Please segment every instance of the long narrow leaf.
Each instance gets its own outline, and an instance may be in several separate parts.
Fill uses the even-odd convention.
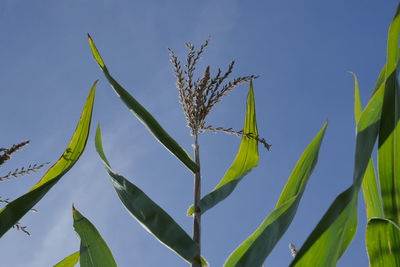
[[[369,258],[370,267],[381,267],[396,266],[400,266],[400,229],[398,225],[392,221],[388,219],[378,218],[372,218],[367,225],[366,236],[367,246]]]
[[[68,256],[52,267],[74,267],[78,262],[80,258],[80,252],[78,251]]]
[[[73,206],[73,225],[76,232],[79,236],[81,240],[80,249],[80,267],[117,267],[117,265],[110,250],[98,231],[92,223],[87,219],[77,210]]]
[[[141,121],[161,144],[163,145],[174,155],[187,167],[194,173],[198,171],[199,167],[190,157],[184,149],[180,147],[178,143],[167,133],[153,116],[131,95],[112,77],[107,68],[90,35],[88,35],[89,42],[91,49],[93,55],[96,61],[99,65],[107,79],[116,93],[137,118]]]
[[[400,117],[400,101],[399,88],[397,76],[397,64],[400,29],[400,25],[399,6],[395,17],[389,29],[388,45],[387,52],[387,65],[385,75],[386,79],[386,83],[383,108],[379,134],[378,161],[380,185],[381,185],[381,192],[385,217],[393,220],[397,223],[400,223],[400,162],[399,154],[400,152],[400,131],[398,122]]]
[[[374,217],[383,217],[383,209],[382,204],[379,193],[373,160],[372,161],[372,157],[369,162],[363,179],[362,186],[363,193],[366,207],[367,219]],[[359,85],[357,77],[353,72],[355,86],[354,87],[354,110],[355,120],[356,125],[361,116],[362,111],[362,107],[359,90]],[[378,80],[379,82],[381,78],[379,76]],[[383,82],[380,82],[381,86]]]
[[[259,158],[258,147],[258,143],[256,139],[243,135],[238,152],[232,164],[216,187],[208,194],[201,199],[200,204],[200,209],[202,213],[213,207],[230,195],[243,177],[258,165]],[[254,96],[252,81],[250,83],[249,92],[248,92],[246,108],[246,113],[243,133],[252,135],[257,138],[258,134],[256,119],[256,114]],[[192,205],[188,211],[187,215],[190,216],[194,213],[194,208]]]
[[[343,254],[354,237],[357,225],[357,198],[371,155],[373,148],[379,133],[381,136],[380,127],[381,116],[386,108],[383,103],[391,80],[395,80],[396,67],[397,69],[399,30],[399,7],[391,26],[391,30],[389,30],[388,45],[388,56],[386,66],[386,73],[390,73],[382,83],[380,87],[372,96],[365,110],[362,112],[357,124],[357,130],[355,156],[355,163],[353,179],[353,185],[337,197],[296,255],[290,266],[336,266],[336,263]],[[383,203],[385,204],[384,196]]]
[[[287,182],[283,190],[274,210],[263,222],[250,237],[247,238],[229,257],[225,262],[224,267],[232,267],[236,266],[247,267],[261,266],[264,261],[290,225],[296,213],[298,205],[300,201],[308,180],[317,162],[320,147],[328,123],[325,124],[300,157]]]
[[[95,143],[96,145],[96,150],[103,161],[112,183],[120,199],[131,215],[140,222],[142,226],[146,228],[151,233],[161,242],[174,251],[188,262],[193,263],[199,263],[199,247],[183,229],[175,222],[171,216],[167,213],[153,201],[141,190],[122,176],[113,171],[105,155],[103,150],[100,126],[99,124],[96,133]]]
[[[353,185],[337,197],[303,245],[292,262],[290,266],[328,266],[336,266],[336,263],[348,246],[353,238],[357,227],[357,196],[361,186],[362,180],[366,171],[379,130],[379,121],[381,113],[383,98],[383,86],[372,97],[362,114],[358,124],[357,130],[355,164],[353,180]]]
[[[85,148],[89,132],[92,112],[97,81],[93,85],[84,107],[79,121],[77,127],[67,148],[60,158],[47,172],[36,185],[31,188],[27,193],[10,203],[0,210],[0,237],[10,229],[14,225],[50,190],[52,186],[56,184],[61,178],[78,160]]]

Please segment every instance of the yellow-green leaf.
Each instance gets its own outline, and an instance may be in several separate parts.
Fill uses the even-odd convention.
[[[157,140],[163,145],[174,155],[187,167],[194,173],[199,170],[199,166],[193,161],[185,150],[179,146],[179,144],[167,133],[153,116],[131,95],[113,78],[109,72],[96,47],[92,39],[89,34],[88,38],[92,53],[96,61],[99,65],[110,84],[116,93],[137,118],[144,124]]]
[[[0,237],[14,225],[42,198],[61,178],[77,161],[83,152],[88,138],[94,100],[95,92],[97,81],[96,81],[93,86],[87,99],[77,126],[76,129],[68,146],[60,158],[46,173],[37,184],[32,187],[27,193],[8,204],[0,210]]]
[[[336,263],[347,248],[354,236],[357,225],[357,198],[360,187],[371,156],[372,151],[379,131],[379,122],[381,113],[383,98],[383,90],[381,87],[372,97],[362,114],[358,123],[356,143],[355,164],[353,178],[353,185],[351,186],[337,197],[303,245],[292,262],[290,266],[302,267],[315,266],[336,266]]]
[[[383,217],[383,211],[382,204],[379,193],[373,160],[370,159],[363,179],[362,186],[363,193],[366,207],[367,219],[374,217]],[[362,111],[362,107],[359,90],[359,85],[357,77],[353,72],[355,86],[354,87],[354,108],[355,120],[356,125],[361,116]],[[378,82],[380,79],[378,77]],[[382,85],[382,82],[379,84]]]
[[[379,137],[381,140],[382,128],[382,118],[386,117],[387,101],[384,102],[388,93],[386,92],[395,79],[398,57],[398,43],[400,30],[399,25],[400,20],[399,7],[389,30],[388,45],[388,56],[386,66],[386,73],[391,73],[382,81],[377,82],[382,84],[375,92],[370,99],[368,104],[361,114],[357,124],[357,129],[353,183],[349,188],[338,196],[307,239],[292,262],[290,266],[302,267],[315,266],[336,266],[336,263],[343,254],[354,237],[357,225],[357,199],[360,188],[368,166],[375,143],[379,132]],[[385,197],[383,194],[382,199],[385,208]]]
[[[232,253],[226,261],[223,267],[232,267],[236,266],[247,267],[261,266],[278,241],[287,230],[293,219],[309,178],[317,162],[320,147],[327,126],[326,122],[322,128],[300,157],[287,182],[282,192],[273,212],[269,214],[255,232],[251,235],[236,249]]]
[[[73,206],[73,225],[76,232],[79,236],[81,240],[80,249],[80,267],[117,267],[117,265],[110,250],[98,231],[92,223],[86,218],[77,210]]]
[[[258,147],[258,142],[256,139],[243,135],[237,154],[232,164],[216,187],[208,194],[201,199],[200,204],[200,209],[202,213],[213,207],[230,195],[243,177],[255,167],[258,165],[259,158]],[[250,134],[251,136],[258,137],[258,132],[257,128],[254,95],[252,81],[250,84],[247,100],[246,109],[246,114],[244,124],[244,134]],[[194,213],[194,207],[192,206],[188,209],[187,215],[190,216]]]
[[[80,258],[80,252],[78,251],[68,256],[52,267],[74,267],[78,262]]]

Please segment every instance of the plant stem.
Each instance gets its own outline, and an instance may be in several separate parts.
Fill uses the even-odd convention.
[[[201,249],[201,212],[200,207],[201,185],[200,161],[200,160],[198,140],[198,135],[197,132],[194,136],[194,146],[193,144],[195,160],[196,163],[199,167],[199,171],[194,174],[194,208],[193,231],[193,238],[194,242],[198,245],[199,249],[198,261],[200,263],[196,264],[192,264],[192,267],[201,267],[200,261]]]

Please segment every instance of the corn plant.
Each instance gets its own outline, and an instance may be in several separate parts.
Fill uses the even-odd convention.
[[[194,139],[194,161],[161,126],[149,112],[112,77],[92,39],[89,35],[89,41],[93,56],[116,93],[137,118],[145,125],[155,138],[183,163],[194,174],[194,202],[186,214],[193,217],[193,236],[191,237],[158,205],[140,189],[127,179],[113,170],[103,150],[100,124],[96,132],[95,145],[118,196],[130,214],[161,242],[174,251],[192,266],[203,266],[208,264],[201,254],[201,216],[230,195],[241,180],[250,170],[257,166],[259,161],[258,144],[262,143],[269,149],[269,144],[258,135],[255,111],[255,101],[252,80],[256,78],[254,75],[238,78],[220,87],[231,71],[233,63],[229,65],[228,70],[224,75],[219,69],[216,76],[212,77],[210,67],[205,70],[203,75],[194,82],[193,77],[195,66],[208,43],[208,40],[197,51],[192,44],[187,44],[189,50],[186,69],[182,70],[181,63],[170,49],[171,59],[176,77],[179,96],[190,131]],[[363,189],[368,219],[366,242],[370,262],[370,266],[400,266],[400,230],[399,225],[400,215],[400,190],[399,179],[400,171],[398,161],[399,140],[398,119],[400,115],[397,71],[399,54],[400,14],[399,8],[389,29],[387,56],[387,61],[379,77],[371,98],[363,111],[361,104],[357,78],[354,73],[355,87],[355,102],[356,140],[353,184],[336,198],[299,250],[290,244],[290,249],[294,258],[289,266],[334,266],[346,250],[354,236],[357,226],[358,192]],[[317,162],[318,154],[327,126],[326,122],[300,157],[285,185],[274,209],[263,221],[257,229],[234,250],[224,263],[225,267],[242,266],[261,266],[293,220],[306,185]],[[213,190],[201,197],[201,176],[200,155],[198,141],[199,135],[206,130],[234,133],[241,136],[241,142],[236,156],[231,166]],[[215,104],[219,102],[221,97],[240,83],[250,81],[243,131],[235,131],[229,128],[206,126],[205,118]],[[100,235],[91,224],[86,233],[75,226],[76,219],[81,215],[74,210],[74,226],[81,238],[81,255],[85,254],[80,266],[116,266],[109,249]],[[375,170],[371,156],[377,139],[378,141],[378,166],[379,182],[376,178]],[[77,261],[77,252],[68,257],[62,262],[73,259],[72,267]],[[101,253],[105,253],[108,258],[101,260]]]
[[[187,215],[193,216],[193,233],[192,238],[177,224],[173,218],[139,188],[130,181],[113,170],[103,149],[100,124],[97,128],[95,141],[96,149],[105,166],[113,186],[118,196],[130,214],[138,221],[161,242],[175,252],[192,266],[207,266],[207,262],[201,254],[201,215],[229,196],[244,176],[251,170],[258,165],[259,159],[258,147],[259,143],[269,149],[270,145],[264,139],[260,137],[257,129],[254,92],[252,80],[258,77],[252,75],[236,78],[232,81],[222,84],[232,71],[235,62],[230,63],[227,70],[223,75],[220,69],[215,76],[211,76],[211,68],[207,66],[203,75],[195,81],[193,77],[195,66],[208,43],[208,40],[197,50],[189,42],[186,69],[182,70],[180,61],[170,49],[171,60],[177,80],[177,85],[181,102],[190,132],[194,139],[194,161],[162,127],[150,113],[130,94],[116,81],[110,73],[90,35],[89,41],[93,56],[116,93],[132,113],[144,124],[157,140],[182,162],[194,176],[194,204],[187,210]],[[285,232],[293,219],[308,180],[316,164],[319,150],[327,126],[326,122],[303,153],[290,176],[273,212],[269,215],[265,219],[252,235],[230,255],[226,261],[225,266],[257,266],[262,264],[275,245]],[[201,198],[201,178],[200,155],[198,141],[200,133],[208,130],[231,133],[241,136],[241,142],[236,156],[232,164],[220,181],[212,191]],[[205,124],[205,119],[215,104],[221,101],[223,97],[240,83],[250,82],[243,130],[235,131],[230,128],[216,127]],[[89,233],[77,228],[74,223],[75,229],[81,238],[80,261],[81,266],[115,266],[115,262],[107,246],[97,230]],[[72,267],[77,261],[78,253],[73,253],[58,264],[70,261]],[[106,250],[108,258],[100,260]],[[77,211],[73,209],[75,223]]]
[[[219,69],[213,77],[209,65],[198,79],[194,79],[195,66],[208,44],[208,39],[197,51],[191,43],[186,44],[189,51],[184,69],[172,50],[169,50],[179,93],[179,99],[193,139],[193,158],[166,132],[158,121],[126,90],[111,75],[90,35],[89,43],[94,58],[115,92],[137,119],[141,121],[155,138],[185,166],[194,177],[194,192],[193,205],[188,208],[186,214],[193,217],[193,232],[191,236],[161,207],[133,183],[113,169],[104,152],[100,124],[96,129],[95,146],[117,195],[130,214],[158,240],[192,266],[208,266],[202,254],[201,216],[208,210],[214,208],[222,201],[228,199],[240,182],[259,162],[259,143],[269,149],[271,145],[259,136],[257,126],[253,80],[258,77],[254,75],[239,77],[225,83],[233,68],[234,62],[230,63],[225,74]],[[367,105],[362,108],[357,77],[354,73],[354,110],[356,130],[356,138],[353,181],[351,186],[338,195],[304,243],[298,250],[293,245],[289,246],[294,258],[289,266],[335,266],[353,239],[357,226],[358,194],[363,191],[367,213],[366,244],[370,266],[400,266],[400,168],[398,155],[400,149],[399,108],[400,96],[398,78],[400,23],[400,5],[389,28],[386,61]],[[290,225],[295,215],[308,181],[317,163],[319,151],[328,124],[326,121],[299,158],[288,179],[272,212],[266,216],[257,229],[249,236],[225,259],[224,267],[243,266],[261,266]],[[0,237],[11,228],[16,226],[21,218],[30,211],[77,161],[85,148],[89,132],[96,85],[96,80],[89,94],[77,127],[67,148],[59,159],[27,193],[13,201],[2,201],[7,205],[0,210]],[[201,172],[199,138],[204,131],[224,132],[240,136],[241,140],[236,156],[225,174],[210,193],[201,195]],[[72,206],[73,225],[81,241],[80,249],[59,262],[55,266],[75,266],[79,261],[81,267],[118,266],[111,251],[93,224]],[[249,84],[243,130],[238,130],[205,124],[207,116],[215,105],[228,93],[242,83]],[[23,143],[7,149],[0,149],[0,166],[9,159],[11,154],[21,147]],[[0,179],[21,175],[37,168],[32,166],[27,169],[11,172]],[[371,156],[377,142],[377,168]]]

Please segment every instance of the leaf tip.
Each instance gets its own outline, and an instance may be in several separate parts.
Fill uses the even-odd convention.
[[[90,34],[88,34],[88,39],[91,50],[94,57],[96,61],[102,69],[105,69],[105,64],[101,57],[99,52],[98,51],[96,46]]]

